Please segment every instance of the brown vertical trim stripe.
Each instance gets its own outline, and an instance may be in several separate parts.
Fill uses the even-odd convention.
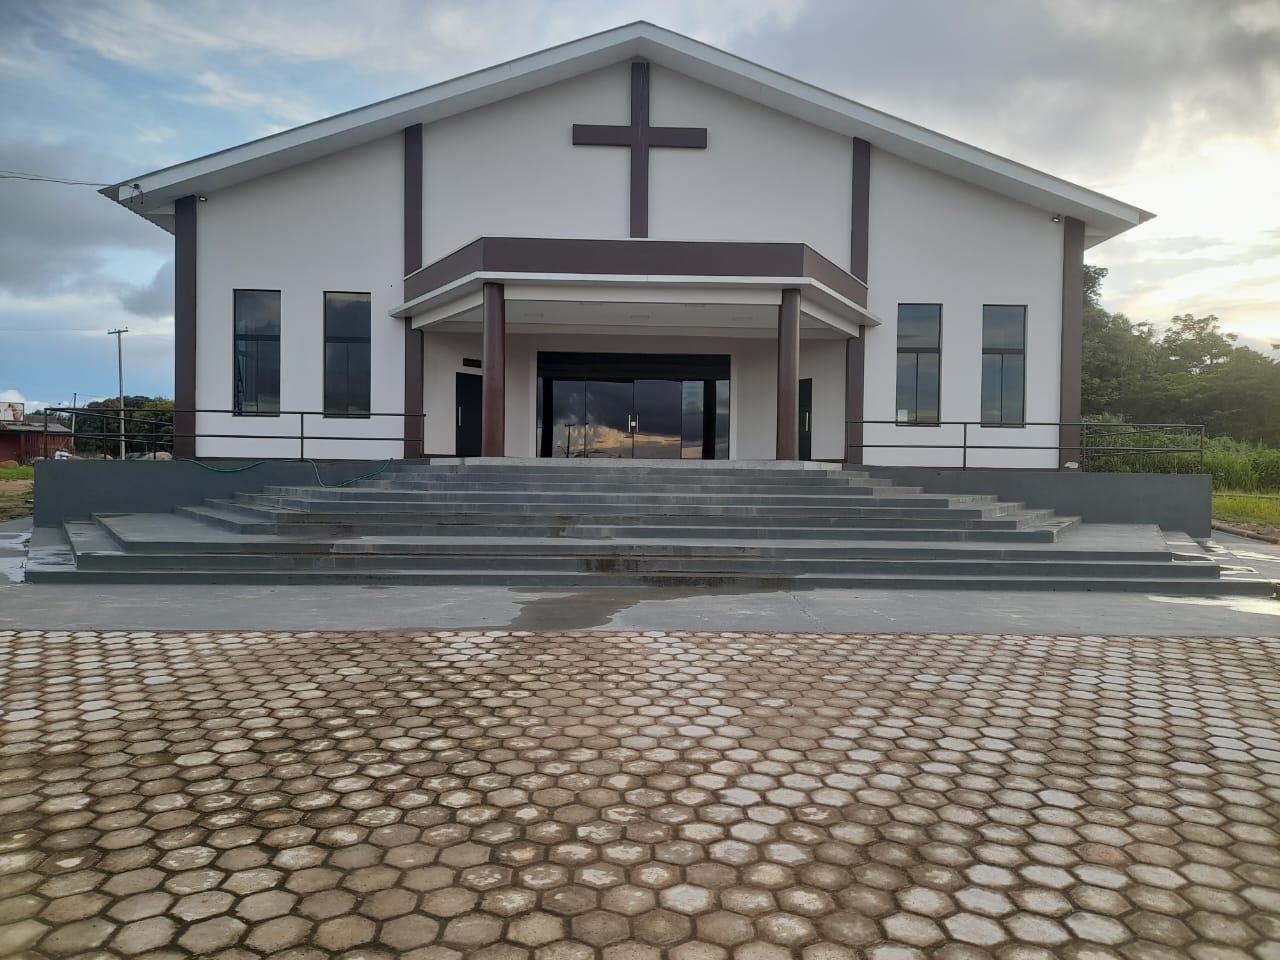
[[[423,253],[423,129],[420,123],[404,129],[403,228],[404,275],[409,275],[421,268]],[[404,439],[403,456],[407,458],[420,457],[423,451],[423,387],[424,341],[422,331],[413,328],[410,320],[406,320],[404,331]]]
[[[779,312],[777,366],[777,403],[776,456],[777,460],[797,460],[799,456],[799,400],[800,290],[786,287],[783,292]]]
[[[1063,238],[1059,421],[1063,424],[1080,422],[1082,410],[1082,355],[1084,288],[1083,260],[1084,248],[1084,222],[1071,217],[1063,217]],[[1080,461],[1081,428],[1074,426],[1060,426],[1059,466]]]
[[[503,284],[486,282],[482,287],[482,360],[483,364],[482,405],[482,457],[504,457],[505,439],[505,292]]]
[[[187,196],[175,200],[175,402],[173,454],[177,457],[193,458],[196,454],[196,425],[197,349],[196,330],[197,308],[197,197]]]
[[[854,300],[861,306],[867,306],[867,291],[869,256],[869,201],[870,143],[855,137],[852,141],[852,195],[850,225],[850,273],[863,282],[860,299]],[[845,401],[846,443],[845,462],[859,464],[863,462],[864,427],[865,339],[867,329],[864,325],[859,336],[846,341],[846,397]]]

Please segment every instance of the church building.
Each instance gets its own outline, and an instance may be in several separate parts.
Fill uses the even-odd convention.
[[[1138,208],[828,92],[641,21],[116,184],[102,193],[175,236],[175,452],[180,456],[369,458],[439,456],[816,460],[867,464],[1054,468],[1073,460],[1080,412],[1083,251],[1150,218]]]

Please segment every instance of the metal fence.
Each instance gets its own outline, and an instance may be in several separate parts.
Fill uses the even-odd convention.
[[[1133,457],[1156,454],[1187,454],[1196,456],[1199,468],[1204,468],[1205,428],[1201,424],[1117,423],[1090,421],[1028,421],[1013,423],[997,423],[982,421],[943,420],[930,422],[906,422],[895,420],[854,420],[845,423],[845,450],[937,450],[960,451],[961,469],[970,468],[970,454],[977,451],[1026,452],[1052,452],[1056,455],[1074,454],[1082,469],[1087,469],[1104,457]],[[866,427],[891,428],[923,432],[941,428],[960,428],[959,441],[915,440],[908,442],[868,442],[865,438]],[[1054,441],[1045,443],[1015,443],[1003,436],[998,443],[984,434],[971,437],[971,431],[1007,431],[1021,428],[1051,428],[1057,431]]]
[[[247,413],[225,408],[202,408],[161,410],[143,407],[108,408],[50,407],[46,412],[43,451],[48,456],[49,416],[68,428],[75,447],[77,440],[89,441],[93,453],[118,457],[122,444],[128,456],[147,457],[162,452],[173,454],[176,441],[206,439],[235,439],[283,442],[282,446],[296,444],[296,458],[306,459],[308,442],[405,442],[407,421],[416,418],[419,422],[418,440],[423,436],[424,415],[399,412],[372,412],[368,414],[335,414],[317,410],[282,410],[277,413]],[[317,422],[352,421],[374,421],[380,418],[400,420],[400,431],[393,435],[329,433],[316,427]],[[197,430],[195,415],[226,415],[237,421],[274,422],[279,428],[266,433],[259,427],[251,431]],[[89,418],[107,425],[104,429],[88,430],[77,428],[76,419]],[[185,421],[191,424],[190,429],[178,429]],[[280,457],[291,457],[294,453],[281,453]]]
[[[50,416],[70,428],[72,439],[91,441],[98,454],[118,455],[121,444],[142,456],[174,451],[175,440],[220,439],[273,440],[296,446],[296,457],[306,458],[307,442],[405,442],[409,421],[417,417],[416,443],[424,436],[425,415],[390,411],[365,414],[333,414],[318,410],[284,410],[270,414],[250,414],[224,408],[204,408],[161,410],[138,407],[113,408],[55,407],[47,409],[42,450],[47,457]],[[960,451],[961,469],[970,468],[971,453],[1030,451],[1076,454],[1083,470],[1106,457],[1136,457],[1157,454],[1192,455],[1203,470],[1206,440],[1204,425],[1186,424],[1031,421],[1013,423],[949,420],[926,423],[906,423],[894,420],[858,420],[845,422],[845,450],[907,450]],[[867,427],[921,431],[943,428],[960,428],[959,442],[942,442],[942,437],[904,442],[868,442],[864,437]],[[400,421],[401,429],[393,435],[330,433],[316,428],[317,422],[331,423],[339,420],[372,421],[380,418]],[[254,431],[197,431],[196,414],[226,415],[236,421],[273,421],[279,428],[271,432]],[[1053,428],[1056,432],[1053,442],[1010,443],[1011,433],[994,442],[984,431],[1009,431],[1021,428]],[[106,430],[76,429],[76,420],[85,416],[110,425]],[[179,431],[178,425],[188,423],[191,429]]]

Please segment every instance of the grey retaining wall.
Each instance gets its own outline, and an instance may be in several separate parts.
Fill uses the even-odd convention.
[[[1211,535],[1211,481],[1208,475],[1117,474],[1022,470],[946,470],[933,467],[852,467],[908,485],[920,485],[930,492],[988,494],[1100,523],[1155,523],[1168,530],[1181,530],[1198,537]],[[307,461],[267,461],[243,471],[229,472],[252,461],[219,461],[203,465],[188,461],[84,461],[39,461],[36,465],[35,525],[56,526],[67,520],[88,519],[93,513],[168,512],[178,506],[197,504],[207,498],[226,498],[240,491],[255,492],[271,484],[313,484],[317,469]],[[386,461],[339,461],[319,464],[320,477],[327,483],[336,483],[378,471]]]
[[[310,462],[270,460],[237,472],[229,472],[257,461],[219,461],[202,464],[185,460],[165,461],[129,460],[119,461],[75,460],[67,461],[38,461],[35,465],[35,526],[59,526],[63,521],[87,519],[94,513],[169,512],[178,506],[195,505],[208,498],[228,498],[239,492],[255,492],[270,484],[315,484],[317,467]],[[336,483],[368,474],[383,468],[386,460],[319,462],[319,475],[325,483]]]
[[[1078,516],[1090,523],[1153,523],[1167,530],[1184,531],[1195,537],[1211,536],[1212,487],[1210,475],[1199,475],[1083,473],[1074,471],[1028,470],[962,470],[916,467],[850,466],[907,485],[921,485],[927,492],[991,494],[1005,500],[1020,501],[1031,507],[1050,508],[1065,516]]]

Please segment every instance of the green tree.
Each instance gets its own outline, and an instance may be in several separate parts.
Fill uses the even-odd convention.
[[[1157,338],[1151,323],[1131,321],[1121,313],[1110,313],[1101,306],[1101,286],[1107,270],[1086,266],[1083,336],[1083,411],[1086,416],[1115,418],[1134,423],[1201,423],[1209,434],[1280,447],[1280,362],[1256,351],[1237,345],[1237,335],[1223,332],[1218,316],[1183,314],[1172,318],[1167,333]]]

